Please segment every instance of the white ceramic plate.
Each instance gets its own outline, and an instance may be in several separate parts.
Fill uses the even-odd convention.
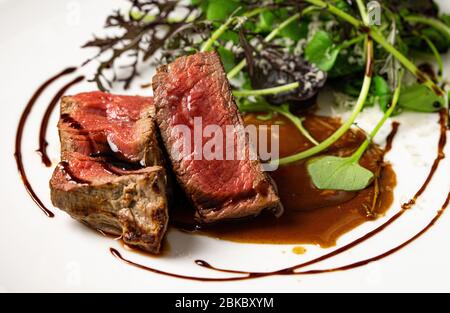
[[[0,117],[1,141],[0,266],[0,291],[116,291],[191,292],[252,291],[256,292],[369,291],[450,291],[450,253],[448,249],[450,234],[450,212],[445,212],[435,227],[408,247],[385,259],[350,271],[310,276],[277,276],[237,282],[200,282],[176,279],[147,272],[124,264],[110,254],[109,247],[115,247],[128,258],[159,269],[181,274],[208,277],[222,277],[230,275],[209,271],[194,264],[193,260],[202,259],[221,267],[257,271],[269,271],[301,263],[334,250],[377,227],[398,211],[402,203],[410,198],[423,182],[435,157],[439,132],[438,115],[405,113],[398,118],[401,126],[392,151],[387,157],[394,166],[398,179],[394,203],[386,216],[375,222],[365,224],[341,238],[335,248],[325,249],[309,246],[305,255],[297,255],[291,252],[292,246],[239,244],[171,231],[167,237],[171,247],[169,254],[161,258],[152,258],[124,250],[120,244],[84,227],[56,208],[56,217],[50,220],[39,210],[27,194],[18,174],[14,158],[14,139],[18,120],[26,103],[34,91],[44,80],[70,65],[79,65],[94,52],[79,48],[95,32],[101,31],[106,16],[113,8],[128,6],[124,0],[104,0],[90,1],[60,0],[22,1],[0,0],[0,89],[2,113]],[[450,187],[450,157],[441,162],[438,172],[415,207],[385,231],[344,254],[309,267],[304,270],[335,267],[375,256],[394,247],[424,227],[442,205]],[[36,106],[25,129],[23,147],[26,169],[33,187],[46,204],[51,207],[48,183],[52,170],[42,166],[37,152],[39,119],[49,100],[62,85],[76,76],[72,75],[63,79],[48,89]],[[52,114],[49,130],[49,151],[53,162],[58,162],[59,148],[56,128],[57,114]],[[368,129],[376,122],[380,115],[376,109],[364,111],[359,120],[359,125]],[[96,85],[86,82],[71,89],[70,93],[94,90]],[[390,127],[388,123],[377,139],[381,145]],[[446,56],[446,75],[450,78],[450,57]],[[450,12],[450,2],[442,0],[443,8]],[[147,70],[143,78],[150,81],[153,71]],[[144,94],[151,91],[137,89],[128,92]],[[82,73],[91,74],[93,70],[92,66],[83,69]],[[446,153],[450,156],[450,149],[446,146]]]

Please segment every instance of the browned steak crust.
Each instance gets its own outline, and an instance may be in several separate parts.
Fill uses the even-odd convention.
[[[153,253],[158,253],[168,225],[167,179],[157,138],[156,129],[152,115],[154,110],[151,98],[113,96],[106,94],[96,92],[82,94],[72,97],[63,97],[61,105],[61,118],[58,125],[61,143],[61,163],[56,167],[50,182],[52,203],[66,212],[74,218],[96,229],[122,237],[125,243]],[[111,145],[116,150],[113,154]],[[119,113],[123,115],[115,119]]]

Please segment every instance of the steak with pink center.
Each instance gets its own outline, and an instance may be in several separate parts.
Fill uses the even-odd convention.
[[[260,161],[250,158],[250,145],[246,136],[242,137],[243,123],[232,95],[228,81],[219,57],[216,52],[210,53],[198,53],[194,55],[180,58],[168,65],[160,67],[153,79],[154,101],[157,112],[156,117],[164,143],[171,159],[173,168],[178,180],[196,208],[198,218],[204,222],[215,222],[221,220],[256,215],[265,209],[272,209],[278,213],[281,211],[281,204],[272,181],[262,170]],[[217,125],[222,131],[223,138],[218,138],[227,146],[226,130],[228,126],[233,129],[232,138],[234,142],[232,146],[233,158],[225,160],[226,155],[222,152],[222,160],[208,159],[201,153],[205,143],[210,138],[201,138],[201,147],[195,146],[195,118],[201,118],[203,131],[207,126]],[[191,129],[191,147],[195,148],[192,154],[183,156],[180,161],[173,150],[184,136],[173,132],[180,124]],[[243,139],[244,145],[238,146],[238,138]],[[238,152],[244,159],[237,159]]]

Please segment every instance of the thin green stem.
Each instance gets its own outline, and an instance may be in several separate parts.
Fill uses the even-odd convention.
[[[293,22],[301,17],[301,15],[302,14],[298,13],[289,18],[283,22],[277,27],[268,35],[264,38],[265,43],[266,42],[269,42],[275,38],[282,30]]]
[[[299,153],[292,156],[287,157],[271,162],[280,165],[284,165],[302,160],[308,158],[321,152],[329,147],[336,142],[339,138],[343,136],[352,125],[357,117],[361,111],[363,107],[370,89],[372,78],[373,77],[365,75],[361,91],[359,97],[350,117],[344,124],[329,137],[314,147]],[[371,40],[368,41],[367,58],[367,63],[372,62],[373,52],[373,44]]]
[[[297,82],[293,83],[292,83],[275,87],[271,88],[255,90],[236,90],[232,92],[235,97],[239,97],[260,96],[277,94],[293,90],[299,87],[301,85]]]
[[[365,27],[369,27],[370,26],[369,22],[369,18],[367,14],[366,8],[364,2],[361,0],[356,0],[359,11]],[[364,49],[367,49],[368,47],[368,41],[370,40],[368,36],[365,36],[365,40]],[[365,60],[367,63],[367,53],[366,56],[366,60]],[[370,71],[372,71],[371,69]],[[366,54],[366,51],[365,52]]]
[[[301,13],[302,16],[306,15],[315,11],[319,11],[317,10],[321,9],[315,6],[308,6],[310,7],[306,7]]]
[[[369,25],[369,18],[367,14],[365,3],[361,0],[356,0],[358,6],[363,22],[365,25]]]
[[[428,17],[413,15],[411,15],[404,18],[407,21],[413,23],[418,23],[430,26],[441,32],[444,36],[446,36],[449,41],[450,39],[450,27],[449,27],[441,21],[437,19],[433,18],[426,16]]]
[[[302,160],[303,159],[308,158],[321,152],[329,147],[345,134],[351,127],[362,109],[367,98],[370,88],[372,80],[372,76],[368,75],[365,75],[360,94],[351,115],[347,121],[343,124],[329,137],[314,147],[291,156],[272,161],[273,164],[284,165]],[[368,37],[366,44],[366,68],[372,64],[373,56],[373,41]],[[315,4],[323,1],[315,0],[305,0],[308,2]],[[324,5],[331,9],[331,6],[326,4]],[[346,16],[345,11],[340,15]],[[350,19],[355,19],[349,15]],[[361,25],[359,21],[356,23]]]
[[[303,125],[302,120],[302,119],[295,115],[290,112],[288,107],[287,105],[281,107],[271,106],[271,110],[277,113],[282,115],[288,119],[295,125],[302,135],[315,145],[318,145],[319,143],[309,132]]]
[[[264,42],[269,42],[275,38],[280,32],[282,30],[293,22],[301,17],[301,13],[297,13],[282,23],[277,27],[269,34],[264,38]],[[229,80],[233,78],[238,74],[240,73],[242,69],[246,66],[246,61],[247,60],[243,59],[232,69],[231,69],[227,75],[227,77]]]
[[[258,7],[260,8],[256,8],[243,14],[244,17],[250,18],[254,16],[264,12],[268,10],[268,8],[266,7]]]
[[[238,74],[240,73],[242,69],[246,66],[246,61],[247,60],[243,59],[232,69],[231,69],[227,75],[228,80],[232,79],[233,78]]]
[[[131,18],[136,21],[140,21],[146,23],[151,23],[155,21],[157,16],[152,14],[146,14],[140,11],[132,11],[129,13]],[[170,23],[175,23],[184,22],[189,23],[193,22],[196,18],[196,16],[195,12],[192,12],[187,18],[175,17],[168,17],[167,20]]]
[[[393,55],[407,70],[416,75],[420,72],[418,68],[405,56],[389,43],[379,31],[379,30],[365,26],[362,22],[356,19],[352,16],[332,5],[324,1],[320,0],[306,0],[304,1],[322,8],[327,8],[329,12],[341,18],[349,23],[359,30],[363,30],[369,34],[373,40],[383,47],[387,51]],[[434,92],[439,95],[444,95],[444,91],[431,80],[427,77],[423,77],[423,81],[422,83]]]
[[[336,47],[337,49],[342,50],[352,46],[362,41],[366,38],[366,35],[362,34],[364,35],[360,35],[354,38],[344,42]]]
[[[377,31],[373,30],[371,33],[371,37],[386,50],[392,54],[405,68],[415,75],[419,75],[420,71],[414,63],[413,63],[393,46]],[[425,76],[426,77],[420,77],[423,79],[422,83],[430,89],[440,95],[445,95],[441,88],[436,85],[429,77]]]
[[[230,18],[215,31],[213,33],[209,39],[205,42],[201,49],[201,52],[206,52],[211,50],[214,44],[225,32],[228,28],[235,20],[235,18],[231,17],[233,18]]]
[[[238,7],[227,20],[224,24],[221,25],[218,29],[214,31],[210,38],[204,43],[201,49],[201,52],[206,52],[211,50],[214,44],[229,28],[231,24],[232,24],[240,18],[249,18],[254,16],[266,10],[265,8],[257,8],[253,10],[249,11],[245,13],[241,16],[235,16],[235,15],[241,8],[242,7]]]
[[[284,116],[292,122],[296,127],[302,135],[315,145],[319,144],[304,126],[303,127],[302,119],[296,116],[289,111],[289,105],[283,105],[279,107],[270,105],[267,103],[257,103],[250,105],[240,105],[238,109],[242,112],[267,112],[276,113]]]
[[[360,21],[347,13],[328,3],[324,1],[320,0],[306,0],[304,1],[324,9],[328,9],[329,12],[339,17],[353,25],[354,27],[359,28],[363,25]]]
[[[350,158],[353,162],[358,162],[376,135],[389,117],[391,116],[395,109],[398,102],[401,90],[401,84],[403,73],[400,73],[399,82],[395,90],[391,104],[389,108],[385,113],[382,119],[378,123],[363,143],[353,154]]]
[[[427,43],[435,58],[439,68],[438,79],[438,81],[441,81],[442,79],[444,65],[443,60],[438,50],[432,41],[426,36],[422,35],[421,38]]]
[[[356,118],[361,111],[363,107],[369,91],[371,83],[372,77],[365,76],[361,92],[357,102],[350,117],[338,130],[325,140],[320,143],[316,146],[304,151],[294,155],[288,157],[282,158],[276,161],[271,162],[276,164],[284,165],[302,160],[310,157],[319,153],[323,151],[332,145],[349,130]]]

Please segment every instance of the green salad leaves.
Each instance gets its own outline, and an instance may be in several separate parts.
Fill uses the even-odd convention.
[[[311,40],[306,47],[305,52],[306,59],[310,62],[314,64],[320,69],[324,71],[330,71],[333,67],[336,61],[338,55],[340,51],[339,47],[334,44],[329,34],[324,31],[318,31]]]
[[[312,148],[273,162],[284,165],[309,158],[308,170],[315,185],[321,189],[359,190],[365,188],[373,179],[374,174],[359,165],[359,160],[379,129],[390,116],[407,110],[427,113],[436,112],[447,105],[447,96],[442,88],[443,62],[441,55],[450,48],[450,16],[441,13],[433,0],[404,1],[398,0],[379,0],[381,7],[381,25],[370,25],[366,1],[326,0],[192,0],[188,1],[160,0],[130,0],[130,11],[114,11],[107,19],[105,28],[115,30],[112,35],[95,37],[83,47],[97,49],[98,54],[88,61],[98,60],[99,64],[93,79],[101,90],[112,89],[119,82],[127,89],[139,74],[139,70],[146,61],[157,65],[171,62],[178,57],[204,51],[215,50],[219,53],[242,112],[262,112],[260,117],[268,119],[277,113],[285,116],[314,144]],[[325,84],[332,89],[338,102],[343,99],[352,111],[350,117],[334,134],[318,143],[302,125],[302,119],[292,113],[307,108]],[[377,105],[384,113],[384,117],[355,154],[344,158],[322,154],[350,129],[361,111],[366,107]],[[435,59],[437,76],[421,70],[418,54],[426,54]]]

